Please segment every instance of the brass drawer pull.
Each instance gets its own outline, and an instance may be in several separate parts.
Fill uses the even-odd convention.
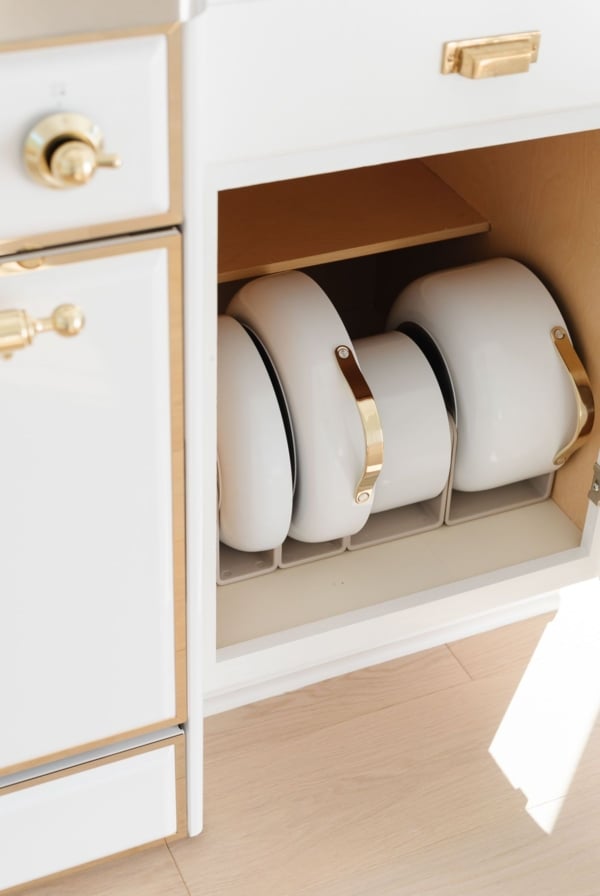
[[[553,342],[563,362],[571,380],[576,401],[577,411],[577,421],[575,431],[571,439],[556,455],[553,462],[558,466],[563,465],[578,448],[586,441],[590,434],[594,423],[595,412],[594,399],[589,378],[568,336],[562,327],[554,327],[551,332]]]
[[[45,332],[53,331],[62,336],[68,337],[77,335],[84,326],[85,321],[82,311],[76,306],[72,304],[64,304],[57,307],[49,318],[36,319],[30,316],[26,311],[13,309],[0,312],[0,355],[6,359],[11,358],[13,351],[24,348],[32,344],[36,335]]]
[[[539,31],[525,33],[447,42],[444,46],[442,74],[456,73],[472,79],[476,79],[528,72],[530,64],[537,62],[541,34]]]
[[[348,346],[340,345],[334,350],[338,364],[354,396],[363,427],[365,442],[365,462],[363,472],[355,490],[354,498],[356,503],[363,504],[371,498],[373,489],[383,465],[383,434],[379,415],[376,404],[370,389],[360,370],[353,354]]]

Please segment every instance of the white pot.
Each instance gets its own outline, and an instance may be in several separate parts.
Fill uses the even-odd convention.
[[[302,542],[322,542],[357,533],[364,525],[372,508],[372,497],[360,505],[354,498],[365,460],[364,434],[354,398],[340,370],[334,351],[339,344],[351,347],[349,336],[335,309],[323,291],[310,277],[296,270],[259,278],[244,285],[229,304],[226,312],[251,328],[265,345],[281,380],[290,412],[296,448],[298,471],[290,535]]]
[[[257,348],[244,328],[231,317],[220,316],[218,320],[218,415],[219,515],[220,541],[238,550],[251,552],[269,550],[281,544],[287,536],[290,524],[293,498],[292,469],[289,447],[281,411],[270,377]]]
[[[397,332],[390,332],[355,341],[354,348],[363,373],[373,393],[381,420],[385,447],[383,467],[375,486],[373,512],[379,512],[434,498],[445,488],[450,472],[452,444],[447,411],[438,382],[424,354],[408,336]]]
[[[558,326],[566,330],[565,322],[549,292],[537,277],[523,265],[511,259],[499,258],[425,276],[409,285],[395,301],[388,318],[387,329],[395,329],[405,322],[414,322],[429,334],[445,359],[456,397],[457,427],[457,447],[454,488],[464,491],[485,490],[548,473],[556,469],[553,458],[569,440],[576,427],[576,408],[572,383],[552,341],[551,330]]]

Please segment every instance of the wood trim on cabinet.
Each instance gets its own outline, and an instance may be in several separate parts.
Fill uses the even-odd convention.
[[[172,738],[175,745],[175,766],[176,788],[177,820],[177,828],[175,833],[166,838],[167,842],[170,842],[187,837],[187,792],[186,761],[185,735],[180,737]]]
[[[187,718],[186,621],[186,538],[185,515],[185,428],[184,403],[183,312],[181,237],[177,236],[169,246],[170,361],[171,369],[171,439],[172,461],[173,549],[173,583],[175,630],[176,694],[176,717],[174,721],[181,722]]]

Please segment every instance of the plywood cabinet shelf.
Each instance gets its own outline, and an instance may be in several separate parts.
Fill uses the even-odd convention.
[[[245,278],[372,254],[486,232],[491,226],[482,216],[421,162],[409,161],[223,191],[219,198],[219,282],[228,282]]]

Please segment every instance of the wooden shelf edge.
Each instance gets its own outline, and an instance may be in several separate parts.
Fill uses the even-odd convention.
[[[278,262],[265,262],[246,268],[220,271],[218,275],[218,283],[224,283],[262,276],[283,271],[299,269],[321,264],[368,256],[401,249],[484,233],[490,231],[490,224],[484,221],[460,227],[381,242],[358,246],[349,247],[348,249],[327,251],[317,254],[291,258]]]
[[[370,255],[487,232],[490,228],[489,222],[421,161],[411,160],[402,162],[224,191],[219,197],[219,259],[218,282],[223,283],[294,269]]]

